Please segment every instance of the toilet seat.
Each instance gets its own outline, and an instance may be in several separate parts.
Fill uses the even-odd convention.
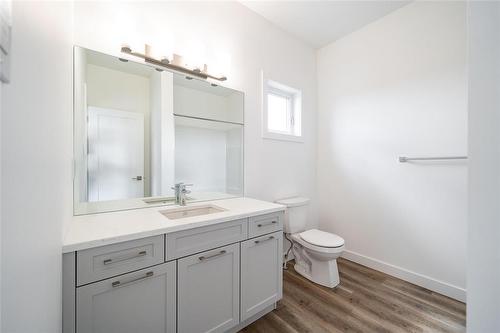
[[[306,242],[315,246],[327,248],[335,248],[342,247],[345,243],[344,239],[332,233],[326,232],[316,229],[310,229],[299,234],[300,238]]]
[[[324,247],[315,245],[308,242],[303,239],[300,235],[300,233],[296,233],[291,235],[291,239],[302,246],[310,250],[315,251],[319,253],[328,254],[342,253],[344,250],[345,245],[342,245],[338,247]]]

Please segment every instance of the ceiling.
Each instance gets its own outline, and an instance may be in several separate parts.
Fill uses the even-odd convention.
[[[283,30],[294,35],[308,44],[316,48],[320,48],[366,25],[411,2],[412,1],[359,1],[355,0],[347,1],[241,1],[242,4],[268,20]]]

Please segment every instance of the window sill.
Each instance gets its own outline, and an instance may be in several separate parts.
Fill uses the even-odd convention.
[[[294,135],[277,133],[269,132],[265,132],[262,134],[262,138],[266,139],[284,141],[288,141],[293,142],[302,143],[305,141],[304,140],[303,136],[298,136]]]

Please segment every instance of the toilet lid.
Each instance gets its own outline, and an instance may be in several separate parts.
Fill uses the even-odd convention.
[[[306,231],[299,234],[302,239],[308,243],[318,246],[323,247],[339,247],[344,245],[344,239],[334,234],[327,232],[322,231],[315,229],[311,229]]]

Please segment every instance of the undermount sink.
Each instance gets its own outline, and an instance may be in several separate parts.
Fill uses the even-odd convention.
[[[194,206],[186,207],[175,209],[170,209],[159,212],[169,219],[173,220],[191,217],[216,213],[226,211],[226,209],[213,205],[205,205],[201,206]]]

